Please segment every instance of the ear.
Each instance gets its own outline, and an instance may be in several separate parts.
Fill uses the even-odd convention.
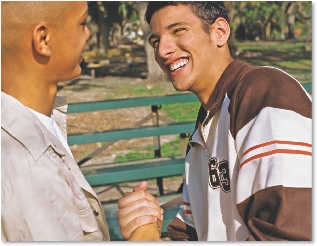
[[[43,24],[39,24],[34,28],[33,33],[32,39],[35,51],[39,54],[45,56],[49,57],[51,54],[51,50],[49,45],[50,36],[48,32],[48,27]]]
[[[224,46],[227,42],[229,38],[230,34],[230,27],[228,23],[224,18],[220,17],[216,19],[216,20],[214,23],[211,28],[212,28],[211,33],[213,32],[215,36],[215,40],[218,47],[220,47]]]

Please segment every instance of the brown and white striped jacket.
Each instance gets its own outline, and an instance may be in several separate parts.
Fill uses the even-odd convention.
[[[189,141],[185,165],[186,179],[183,190],[183,207],[168,228],[170,236],[173,240],[226,241],[261,240],[312,240],[312,103],[310,95],[305,91],[299,82],[285,72],[272,67],[251,66],[239,60],[234,60],[224,71],[211,96],[212,106],[207,112],[201,107],[197,118],[196,129]]]

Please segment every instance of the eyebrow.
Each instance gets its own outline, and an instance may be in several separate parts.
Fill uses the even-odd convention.
[[[180,25],[188,25],[188,22],[183,21],[181,22],[177,22],[169,25],[164,29],[169,30],[174,27]]]
[[[88,14],[88,7],[85,12],[82,16],[84,16]]]
[[[175,26],[184,25],[188,25],[188,22],[183,21],[181,22],[177,22],[169,25],[165,28],[163,29],[168,30],[169,30],[175,27]],[[149,38],[148,37],[148,41],[149,43],[151,39],[158,37],[159,36],[155,34],[151,34]]]

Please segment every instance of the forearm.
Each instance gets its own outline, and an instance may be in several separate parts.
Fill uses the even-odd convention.
[[[145,225],[139,227],[134,231],[132,233],[129,239],[127,240],[132,241],[159,241],[161,237],[161,235],[162,221],[160,221],[158,220],[157,222]]]

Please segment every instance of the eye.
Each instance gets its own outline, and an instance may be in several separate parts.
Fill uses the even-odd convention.
[[[186,30],[186,28],[178,28],[173,31],[173,32],[175,35],[179,35],[183,34]]]
[[[159,40],[155,39],[156,40],[152,40],[151,39],[150,44],[154,49],[158,47],[159,43]]]
[[[85,19],[81,19],[84,21],[79,25],[86,26],[87,24],[87,16],[85,16]]]

